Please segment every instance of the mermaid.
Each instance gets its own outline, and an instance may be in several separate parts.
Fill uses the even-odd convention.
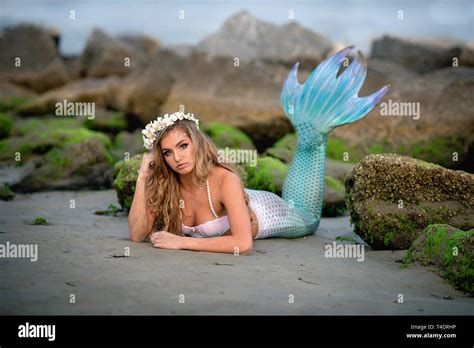
[[[303,85],[297,81],[298,63],[294,65],[282,89],[280,103],[297,134],[297,143],[295,154],[283,185],[282,197],[270,192],[245,188],[234,166],[219,162],[217,148],[208,136],[199,129],[199,120],[192,114],[179,112],[161,117],[149,123],[143,131],[144,146],[150,151],[143,156],[129,214],[128,223],[131,240],[137,242],[149,241],[157,248],[245,254],[251,253],[254,239],[273,238],[294,238],[314,234],[319,226],[323,203],[325,153],[328,134],[337,127],[357,121],[369,113],[387,92],[388,85],[368,96],[357,97],[367,74],[364,61],[357,55],[347,67],[339,74],[342,63],[354,46],[349,46],[325,59],[311,73]]]

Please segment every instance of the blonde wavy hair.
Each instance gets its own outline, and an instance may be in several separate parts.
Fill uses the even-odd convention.
[[[181,223],[182,219],[182,210],[180,206],[179,175],[168,164],[164,158],[161,148],[161,141],[165,135],[175,128],[179,128],[184,131],[194,144],[195,150],[195,166],[192,172],[192,179],[195,184],[199,186],[204,185],[213,166],[220,166],[238,175],[235,165],[231,164],[220,163],[218,159],[218,152],[217,148],[210,138],[198,128],[194,121],[185,120],[178,120],[158,134],[155,142],[153,146],[153,151],[155,151],[155,164],[153,173],[147,180],[146,184],[149,199],[148,204],[155,215],[155,222],[152,231],[156,229],[163,230],[179,235],[183,235]],[[242,188],[246,205],[249,210],[249,198],[242,184]]]

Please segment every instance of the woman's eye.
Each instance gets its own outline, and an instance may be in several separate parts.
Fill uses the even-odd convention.
[[[168,156],[169,154],[169,152],[164,152],[163,154],[164,156]]]
[[[181,147],[182,149],[186,148],[188,144],[182,144]]]

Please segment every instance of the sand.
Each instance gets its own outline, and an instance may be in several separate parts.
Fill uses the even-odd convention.
[[[455,315],[474,313],[474,299],[454,289],[431,270],[420,266],[401,269],[399,261],[407,251],[374,251],[366,247],[362,263],[355,258],[325,258],[325,245],[332,244],[337,236],[350,236],[362,242],[352,231],[348,216],[336,218],[323,218],[316,235],[293,240],[273,239],[255,241],[252,255],[247,256],[179,250],[154,249],[149,243],[133,243],[128,240],[127,216],[121,212],[117,217],[96,215],[94,211],[107,209],[109,204],[118,205],[114,190],[99,191],[59,191],[17,195],[13,201],[0,203],[0,244],[38,244],[38,261],[32,262],[26,258],[0,258],[0,314],[52,315],[85,314],[263,314],[348,315]],[[30,224],[38,216],[45,217],[50,224],[46,226],[37,226]]]

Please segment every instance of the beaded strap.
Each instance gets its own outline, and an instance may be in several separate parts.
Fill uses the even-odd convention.
[[[210,205],[211,210],[213,214],[216,219],[218,218],[218,215],[217,215],[213,206],[213,204],[211,198],[210,188],[208,178],[206,182],[207,184],[207,190],[208,198]]]

